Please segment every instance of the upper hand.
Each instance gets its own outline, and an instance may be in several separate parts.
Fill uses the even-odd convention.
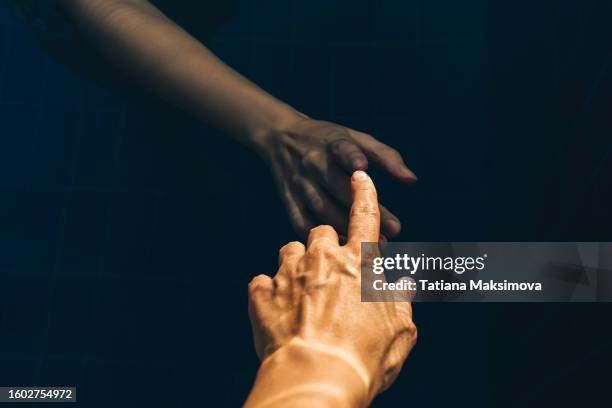
[[[299,116],[283,129],[267,136],[260,152],[270,167],[293,226],[300,237],[305,238],[312,227],[321,223],[331,225],[342,235],[346,235],[347,227],[347,215],[351,200],[350,187],[350,174],[354,171],[367,169],[369,165],[378,165],[401,182],[410,183],[416,180],[414,173],[407,168],[400,154],[394,149],[378,141],[370,135],[329,122],[314,120],[304,116]],[[381,205],[381,233],[387,237],[393,237],[399,234],[402,225],[397,217]]]

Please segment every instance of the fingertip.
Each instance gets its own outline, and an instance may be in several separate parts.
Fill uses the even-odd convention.
[[[354,172],[352,176],[352,180],[356,182],[361,182],[369,180],[371,178],[365,172],[361,170],[358,170]]]
[[[401,180],[404,182],[408,183],[412,183],[417,182],[418,178],[415,173],[411,171],[411,170],[404,166],[401,166],[396,172],[396,176]]]
[[[272,286],[272,279],[268,276],[264,274],[259,274],[251,279],[248,285],[249,294],[254,295],[260,292],[269,290]]]
[[[362,242],[377,242],[380,234],[380,207],[377,200],[376,190],[374,184],[369,176],[364,171],[355,171],[352,176],[352,184],[353,202],[351,208],[349,219],[348,234],[349,244],[353,243],[358,246]]]
[[[398,235],[401,231],[401,223],[397,220],[392,219],[388,219],[383,221],[383,228],[386,234],[390,237],[394,237]]]
[[[363,171],[367,170],[368,166],[368,162],[366,157],[362,155],[361,157],[357,157],[352,160],[352,166],[354,171]]]

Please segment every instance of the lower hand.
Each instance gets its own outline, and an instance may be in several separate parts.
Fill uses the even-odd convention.
[[[361,302],[360,250],[362,242],[375,242],[379,237],[380,215],[375,188],[370,178],[363,172],[356,172],[351,181],[354,200],[351,211],[346,245],[340,246],[337,232],[331,226],[320,226],[311,230],[306,247],[298,242],[289,243],[280,250],[279,269],[273,279],[265,275],[256,276],[249,285],[249,309],[257,354],[263,360],[274,357],[281,350],[307,349],[324,355],[335,354],[343,361],[348,361],[364,382],[368,401],[393,382],[409,352],[416,342],[416,328],[412,320],[412,311],[408,293],[404,302]],[[323,355],[320,360],[326,361]],[[293,370],[297,367],[286,367]]]

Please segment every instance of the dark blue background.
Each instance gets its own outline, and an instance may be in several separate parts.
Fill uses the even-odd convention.
[[[246,285],[252,275],[275,272],[277,249],[293,237],[267,170],[250,152],[107,73],[112,70],[93,55],[81,54],[91,68],[76,68],[74,61],[42,50],[31,30],[2,4],[0,16],[0,385],[76,385],[82,406],[235,406],[243,402],[257,368],[246,311]],[[369,132],[400,150],[421,181],[414,187],[399,186],[375,173],[381,200],[404,221],[403,241],[612,240],[612,142],[612,3],[605,1],[449,0],[279,1],[239,0],[226,23],[206,42],[221,58],[266,89],[313,117],[336,121]],[[414,308],[420,339],[396,384],[376,401],[376,406],[609,406],[612,356],[612,308],[607,304],[417,304]],[[227,7],[219,2],[211,19],[202,5],[184,22],[194,31],[200,14],[208,26],[221,21]],[[169,10],[180,19],[182,10]]]

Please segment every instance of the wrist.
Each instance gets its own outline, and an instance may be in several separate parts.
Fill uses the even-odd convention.
[[[317,402],[316,406],[351,407],[360,407],[368,405],[372,398],[368,385],[362,374],[347,357],[333,352],[326,345],[324,350],[317,346],[309,346],[306,342],[292,341],[276,351],[263,361],[259,370],[255,386],[247,402],[247,406],[258,406],[254,401],[265,403],[277,401],[279,406],[289,405],[299,406],[299,401],[311,401],[304,406],[312,406],[313,399]],[[267,395],[258,393],[263,388]]]
[[[264,159],[268,156],[276,140],[290,129],[297,123],[306,119],[308,117],[279,101],[279,106],[264,112],[259,121],[248,128],[245,143]]]

